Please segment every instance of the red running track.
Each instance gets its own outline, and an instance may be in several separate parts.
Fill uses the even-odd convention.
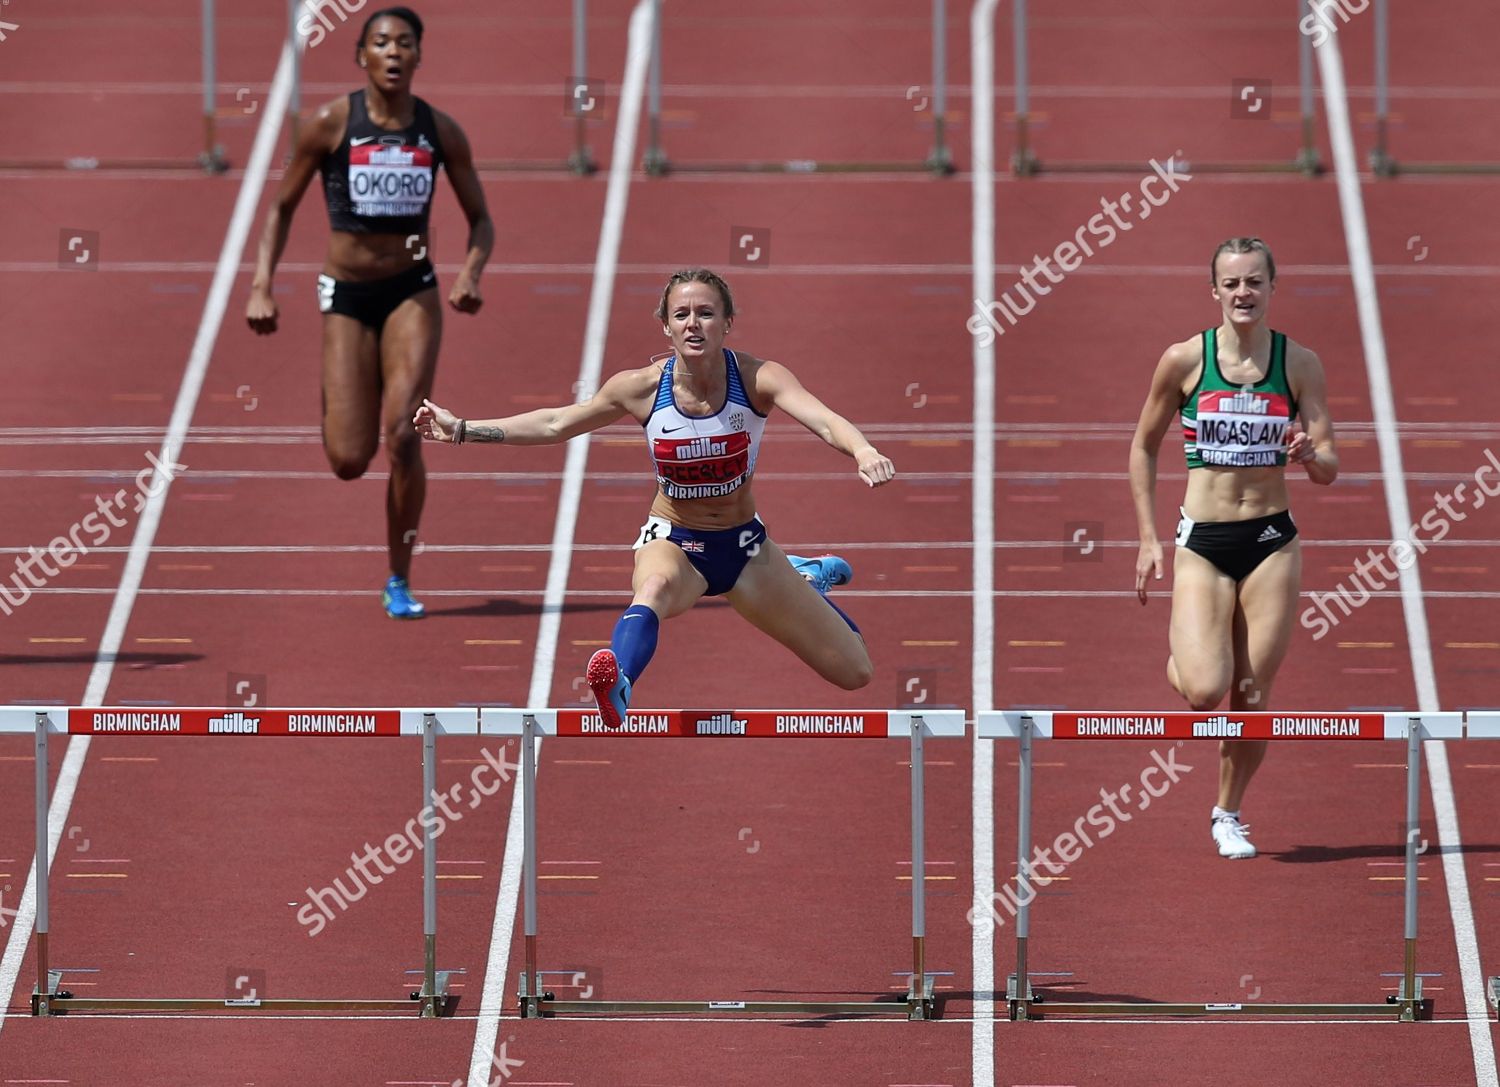
[[[898,461],[902,484],[870,494],[819,444],[774,423],[759,485],[767,525],[788,550],[835,547],[856,561],[845,603],[867,632],[880,670],[869,692],[834,694],[714,606],[670,626],[641,696],[660,705],[692,700],[711,673],[744,705],[890,705],[915,677],[939,704],[971,705],[970,638],[968,187],[961,180],[687,177],[632,183],[604,366],[634,365],[660,346],[649,314],[665,267],[733,264],[732,228],[769,229],[771,267],[734,269],[744,347],[789,362]],[[417,576],[434,616],[416,628],[371,621],[381,561],[380,474],[335,486],[316,446],[316,322],[307,295],[321,243],[320,211],[305,204],[281,278],[285,327],[269,344],[239,330],[237,288],[109,688],[108,701],[216,702],[244,675],[275,703],[521,702],[528,696],[563,451],[431,450],[432,489]],[[1305,589],[1327,588],[1390,533],[1332,182],[1203,179],[1052,295],[1001,342],[997,404],[996,705],[1163,705],[1164,596],[1143,612],[1129,595],[1132,532],[1123,456],[1149,358],[1214,315],[1193,291],[1212,240],[1253,223],[1283,257],[1277,324],[1320,350],[1330,371],[1346,475],[1337,488],[1294,497],[1307,546]],[[540,819],[543,874],[601,876],[543,883],[542,963],[584,970],[607,997],[861,993],[905,986],[906,771],[899,745],[657,749],[576,740],[544,745]],[[346,854],[403,822],[417,807],[412,749],[398,741],[329,763],[322,744],[240,748],[122,739],[91,748],[54,877],[55,954],[103,993],[219,992],[231,967],[263,969],[277,992],[399,993],[420,961],[414,873],[404,872],[310,941],[287,906],[341,872]],[[1376,999],[1399,965],[1397,885],[1380,879],[1399,842],[1399,755],[1307,746],[1275,751],[1253,798],[1264,862],[1228,870],[1206,851],[1202,771],[1041,895],[1032,962],[1073,991],[1151,997]],[[30,264],[3,267],[23,372],[4,432],[17,461],[4,508],[62,528],[129,479],[159,442],[202,304],[236,180],[99,178],[12,180],[5,224]],[[930,962],[946,998],[943,1023],[815,1023],[500,1022],[499,1040],[527,1064],[514,1082],[763,1083],[970,1083],[970,755],[967,744],[929,747]],[[906,93],[926,64],[909,16],[885,4],[856,24],[828,10],[694,13],[667,40],[668,151],[674,158],[920,157],[930,137]],[[468,1068],[511,804],[504,789],[443,839],[444,881],[439,966],[461,970],[459,1018],[445,1023],[6,1020],[0,1051],[8,1072],[85,1082],[145,1080],[168,1046],[193,1081],[231,1069],[256,1082],[292,1082],[313,1054],[361,1082],[449,1083]],[[999,1082],[1474,1082],[1439,858],[1426,856],[1421,966],[1443,1022],[1426,1025],[993,1024]],[[1463,214],[1490,183],[1423,181],[1367,189],[1413,511],[1479,464],[1495,414],[1475,401],[1477,308],[1465,281],[1493,279],[1492,226]],[[448,321],[439,399],[501,413],[569,398],[577,372],[604,182],[502,175],[485,179],[502,237],[482,317]],[[1183,92],[1120,117],[1103,107],[1056,114],[1037,135],[1043,157],[1275,154],[1271,132],[1232,129],[1184,89],[1225,81],[1203,48],[1235,27],[1228,5],[1115,20],[1141,57],[1176,44],[1198,66],[1126,65],[1077,26],[1037,27],[1035,76],[1068,85],[1165,85]],[[432,98],[460,118],[482,158],[541,157],[567,139],[543,57],[564,52],[559,23],[510,10],[481,17],[437,6],[429,17]],[[636,439],[622,426],[593,439],[549,702],[576,700],[572,676],[624,600],[629,540],[647,498]],[[1,627],[14,700],[80,697],[124,560],[125,534]],[[1297,647],[1276,697],[1300,708],[1411,705],[1416,695],[1398,599],[1379,598],[1334,638]],[[1483,704],[1494,659],[1482,618],[1493,543],[1479,518],[1422,570],[1443,704]],[[1001,182],[998,283],[1136,178]],[[1139,773],[1145,749],[1060,747],[1038,766],[1037,839],[1068,825],[1090,796]],[[1497,758],[1449,745],[1481,949],[1497,922],[1485,801]],[[0,870],[22,879],[29,855],[26,745],[1,744]],[[55,271],[58,228],[102,224],[100,271]],[[997,872],[1006,874],[1014,819],[1008,750],[995,753]],[[594,12],[599,72],[619,80],[627,6]],[[278,28],[246,13],[243,79],[265,85]],[[309,85],[336,94],[350,75],[336,37],[308,58]],[[1278,79],[1290,52],[1257,29],[1238,54]],[[472,773],[481,743],[444,740],[443,784]],[[1100,563],[1064,550],[1072,522],[1100,522]],[[435,233],[450,276],[462,225],[444,197]],[[1437,371],[1422,317],[1457,331]],[[82,38],[23,55],[37,79]],[[967,83],[967,32],[959,21],[950,44],[956,86]],[[798,16],[805,41],[781,42],[772,15]],[[1090,351],[1084,327],[1130,342]],[[1062,394],[1054,371],[1094,364]],[[776,89],[819,84],[807,107]],[[1173,903],[1171,941],[1150,921]],[[994,946],[999,977],[1010,953],[1003,928]],[[197,924],[163,925],[163,902]],[[1183,473],[1164,477],[1162,518]],[[1356,24],[1344,52],[1358,76]],[[1416,233],[1434,256],[1413,261]]]

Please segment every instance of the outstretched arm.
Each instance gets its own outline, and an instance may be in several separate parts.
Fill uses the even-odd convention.
[[[831,446],[856,460],[860,477],[872,488],[893,480],[895,473],[893,463],[878,451],[853,424],[829,408],[803,386],[790,370],[775,361],[761,361],[756,377],[757,390],[770,396],[771,402]]]
[[[544,408],[509,417],[467,421],[425,399],[413,417],[414,426],[424,439],[449,443],[478,442],[536,445],[555,444],[604,427],[630,412],[643,393],[654,387],[649,373],[637,370],[614,375],[590,398],[584,402],[553,408]]]

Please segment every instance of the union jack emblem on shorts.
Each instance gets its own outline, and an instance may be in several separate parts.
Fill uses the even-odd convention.
[[[703,541],[695,540],[684,540],[679,543],[681,548],[684,552],[700,553],[705,553],[705,545]]]

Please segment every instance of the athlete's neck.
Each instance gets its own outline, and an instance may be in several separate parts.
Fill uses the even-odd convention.
[[[408,127],[414,120],[414,98],[409,90],[403,90],[392,93],[388,93],[368,83],[364,91],[366,112],[371,122],[378,127]]]
[[[1219,356],[1223,360],[1252,359],[1269,352],[1272,334],[1264,321],[1258,321],[1252,325],[1243,327],[1229,322],[1222,324],[1218,330],[1217,341]]]

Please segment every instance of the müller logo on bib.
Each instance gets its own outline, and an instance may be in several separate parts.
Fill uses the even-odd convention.
[[[652,442],[658,477],[669,497],[703,497],[730,493],[744,482],[749,468],[750,434],[737,432],[724,435],[678,439],[658,438]]]
[[[420,215],[430,200],[433,184],[433,151],[429,148],[371,144],[350,147],[349,190],[355,213],[370,216],[403,216]]]

